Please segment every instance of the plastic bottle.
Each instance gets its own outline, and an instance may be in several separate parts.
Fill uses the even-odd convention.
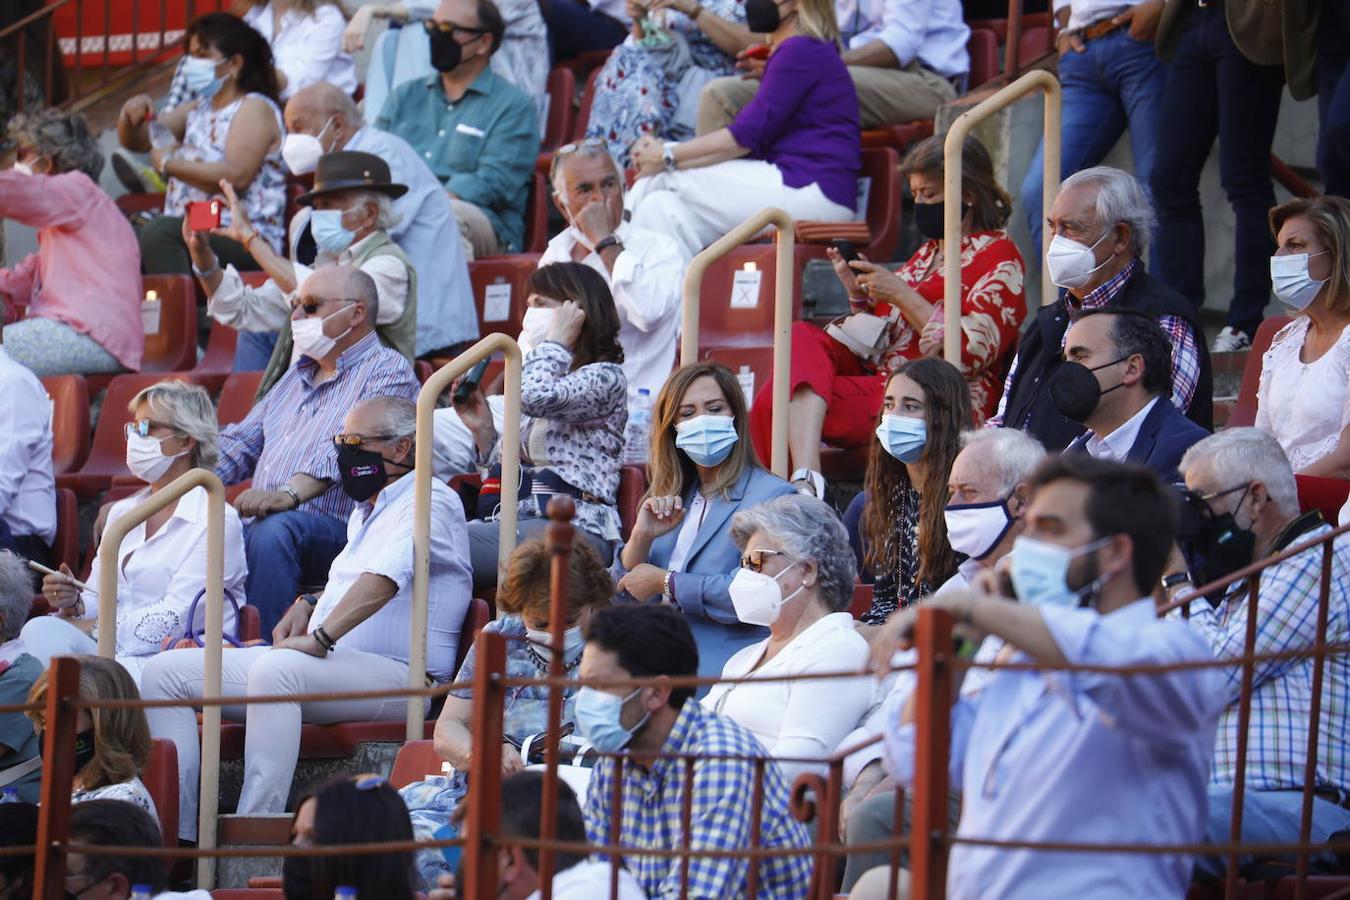
[[[0,804],[20,803],[21,801],[16,787],[5,787],[0,795]]]
[[[357,900],[357,890],[355,887],[343,886],[338,886],[335,891],[334,900]]]
[[[152,146],[161,149],[174,146],[177,141],[170,129],[156,118],[151,118],[148,123],[149,136]]]
[[[624,464],[644,465],[648,460],[649,443],[652,426],[652,402],[649,389],[643,388],[638,391],[637,398],[630,407],[625,434],[625,443]]]
[[[152,900],[154,893],[152,886],[147,884],[138,884],[133,886],[130,896],[130,900]]]

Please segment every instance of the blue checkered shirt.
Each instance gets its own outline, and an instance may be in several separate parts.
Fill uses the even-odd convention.
[[[693,850],[737,850],[750,848],[751,801],[754,791],[754,765],[748,761],[721,759],[717,756],[765,756],[765,751],[746,728],[687,699],[661,752],[668,754],[688,754],[706,758],[694,763],[689,846]],[[668,849],[685,847],[682,811],[687,784],[685,760],[661,758],[648,771],[629,761],[624,766],[620,840],[625,847]],[[688,898],[692,900],[728,900],[746,895],[747,859],[692,856],[688,865],[688,891],[681,890],[681,860],[629,853],[624,862],[650,898]],[[789,812],[789,787],[774,763],[765,767],[759,846],[766,848],[808,847],[809,833]],[[761,858],[759,865],[758,896],[780,900],[806,897],[810,886],[811,862],[807,854]],[[586,830],[591,844],[608,844],[616,760],[605,757],[593,770],[585,810]]]
[[[1310,711],[1312,660],[1276,660],[1255,665],[1245,782],[1248,787],[1262,791],[1302,787]],[[1323,549],[1316,547],[1266,569],[1260,577],[1255,654],[1266,654],[1311,648],[1315,642]],[[1317,786],[1350,789],[1350,655],[1328,656],[1323,678]],[[1217,659],[1244,656],[1248,603],[1246,582],[1237,582],[1215,609],[1202,599],[1191,603],[1190,623],[1209,641]],[[1242,667],[1225,669],[1230,703],[1220,719],[1211,782],[1217,785],[1231,785],[1235,778]],[[1331,645],[1350,641],[1350,541],[1342,537],[1334,550],[1326,642]],[[1330,532],[1330,526],[1323,525],[1296,536],[1293,545]]]

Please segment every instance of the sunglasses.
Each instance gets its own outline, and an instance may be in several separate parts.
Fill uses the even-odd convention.
[[[783,551],[759,548],[755,548],[746,551],[740,560],[741,567],[757,573],[762,572],[764,564],[769,556],[782,555],[787,556]]]
[[[297,308],[303,310],[307,316],[313,316],[321,306],[327,303],[343,303],[354,304],[360,302],[353,298],[324,298],[300,297],[292,301],[290,307],[293,313]]]
[[[439,22],[432,20],[424,20],[423,25],[424,29],[428,35],[437,33],[444,35],[452,36],[456,32],[464,32],[476,36],[490,33],[487,28],[464,26],[448,22]]]
[[[335,446],[353,450],[360,449],[365,442],[376,441],[389,441],[398,439],[400,435],[367,435],[340,433],[333,436],[333,442]]]
[[[150,437],[151,428],[165,428],[178,433],[178,429],[170,425],[146,418],[135,420],[124,425],[124,435],[128,440],[134,435],[144,438]]]

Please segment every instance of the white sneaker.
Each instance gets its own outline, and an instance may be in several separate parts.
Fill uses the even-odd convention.
[[[1225,326],[1213,342],[1210,353],[1227,353],[1236,352],[1250,348],[1251,340],[1245,333],[1230,326]]]
[[[825,495],[825,481],[821,473],[805,468],[800,468],[793,473],[790,480],[799,493],[809,496],[813,496],[823,500]]]

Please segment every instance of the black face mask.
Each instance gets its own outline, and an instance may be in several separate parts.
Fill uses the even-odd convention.
[[[1059,366],[1049,379],[1049,389],[1052,400],[1059,411],[1068,418],[1081,424],[1091,417],[1103,395],[1123,386],[1123,382],[1103,391],[1092,372],[1124,362],[1128,357],[1121,358],[1091,369],[1078,362],[1066,362]]]
[[[76,777],[95,756],[96,742],[94,729],[90,728],[76,733],[73,751],[73,771]],[[45,729],[38,732],[38,755],[43,757],[45,750]]]
[[[337,460],[343,491],[356,502],[364,502],[377,493],[388,483],[389,476],[386,470],[386,463],[404,468],[408,468],[404,464],[385,459],[381,454],[373,450],[367,450],[339,445],[336,449]]]
[[[777,4],[772,0],[746,0],[745,6],[746,20],[746,25],[749,31],[762,34],[775,32],[783,21]]]
[[[449,72],[455,69],[461,64],[463,57],[463,47],[450,33],[443,33],[438,30],[428,31],[430,50],[430,61],[434,69],[440,72]]]
[[[1252,530],[1239,527],[1233,512],[1226,512],[1220,515],[1207,517],[1201,522],[1198,534],[1193,543],[1193,549],[1200,558],[1196,566],[1195,583],[1201,585],[1223,578],[1253,563],[1256,539]],[[1251,485],[1246,485],[1236,508],[1241,509]]]
[[[927,239],[940,240],[944,238],[944,225],[945,205],[943,201],[932,203],[926,203],[915,201],[914,206],[914,220],[919,233]],[[971,204],[962,204],[962,219],[971,208]]]
[[[312,900],[313,896],[312,871],[312,863],[310,858],[297,856],[288,856],[283,858],[282,870],[283,888],[284,897],[288,900]]]

